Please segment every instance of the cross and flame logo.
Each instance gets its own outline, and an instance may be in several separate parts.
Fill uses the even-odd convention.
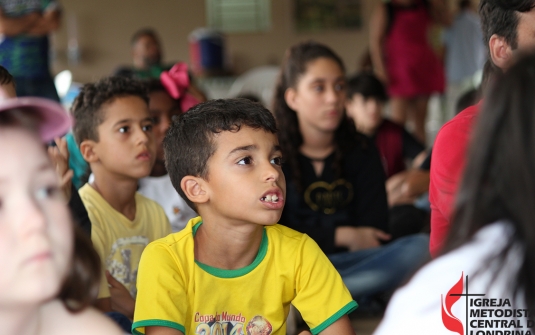
[[[461,298],[464,288],[464,273],[462,273],[461,277],[457,283],[449,290],[445,298],[445,302],[442,294],[441,296],[442,320],[444,325],[447,329],[460,335],[464,335],[464,328],[462,322],[456,316],[452,314],[451,309],[454,304]]]

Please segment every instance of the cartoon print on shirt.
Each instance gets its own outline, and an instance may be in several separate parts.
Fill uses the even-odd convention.
[[[204,315],[198,312],[194,314],[194,322],[198,323],[194,333],[197,335],[269,335],[272,333],[272,324],[264,317],[259,315],[255,316],[246,325],[246,318],[241,313],[237,314],[230,314],[226,312]],[[244,327],[246,331],[246,334],[244,332]]]
[[[144,236],[134,236],[117,239],[111,248],[110,253],[106,261],[106,267],[110,274],[125,286],[129,291],[132,297],[136,298],[137,292],[136,285],[138,268],[138,264],[132,264],[132,259],[139,259],[139,257],[135,257],[132,255],[136,254],[140,255],[149,242],[148,238]]]
[[[257,315],[250,320],[246,327],[247,335],[270,335],[272,332],[272,326],[267,319],[262,316],[258,315]]]

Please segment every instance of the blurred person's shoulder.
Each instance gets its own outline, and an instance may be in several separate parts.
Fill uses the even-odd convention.
[[[482,102],[477,104],[469,107],[465,109],[455,116],[450,120],[444,124],[437,135],[437,139],[441,135],[447,134],[451,132],[470,131],[480,111]]]
[[[123,334],[117,326],[107,317],[93,308],[87,308],[79,312],[74,313],[67,310],[63,303],[58,300],[54,300],[43,306],[43,318],[49,322],[44,323],[42,328],[43,334],[70,335],[74,331],[79,335],[99,334],[104,335],[121,335]]]
[[[454,157],[458,160],[460,159],[464,161],[464,153],[467,149],[469,140],[474,127],[475,122],[481,108],[481,103],[469,107],[462,111],[442,126],[437,135],[433,148],[433,159],[442,157],[449,161]],[[460,162],[454,162],[450,164],[456,165]]]

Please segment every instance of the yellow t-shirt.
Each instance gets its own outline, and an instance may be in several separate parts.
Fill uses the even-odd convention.
[[[357,306],[336,270],[314,241],[306,235],[278,224],[265,227],[262,242],[255,260],[247,267],[235,270],[221,270],[194,261],[194,234],[202,222],[199,216],[191,220],[183,230],[151,243],[144,251],[139,267],[138,288],[133,328],[133,334],[144,334],[146,326],[165,326],[179,330],[187,335],[192,334],[221,335],[286,334],[286,320],[291,302],[299,311],[315,335],[344,315],[354,310]]]
[[[93,245],[100,257],[103,267],[98,298],[105,298],[111,296],[105,276],[105,269],[128,289],[134,299],[137,293],[136,285],[139,262],[143,251],[150,242],[166,236],[171,233],[171,227],[163,209],[155,202],[136,193],[136,218],[132,221],[111,207],[99,193],[88,184],[79,189],[80,196],[87,210],[92,226],[91,237]]]

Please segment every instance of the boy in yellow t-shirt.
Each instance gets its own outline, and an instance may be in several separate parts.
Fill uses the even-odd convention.
[[[95,180],[83,186],[79,192],[92,224],[91,240],[101,260],[103,268],[97,305],[104,312],[118,312],[132,320],[135,304],[137,273],[141,253],[150,242],[163,237],[172,232],[164,210],[156,203],[144,197],[136,192],[139,179],[148,176],[154,163],[156,147],[152,130],[152,121],[148,108],[148,99],[146,87],[136,80],[118,77],[108,77],[94,83],[85,85],[71,107],[75,119],[74,134],[84,159],[89,163]]]
[[[198,105],[174,121],[164,140],[165,160],[173,185],[178,192],[200,216],[191,220],[184,230],[149,244],[143,253],[140,263],[137,286],[138,290],[133,328],[133,334],[219,334],[223,335],[286,334],[286,320],[291,303],[298,309],[314,334],[354,334],[347,315],[357,307],[338,273],[313,240],[305,235],[276,223],[280,217],[285,201],[286,184],[281,168],[281,153],[276,134],[276,123],[271,113],[259,104],[243,99],[214,100]]]

